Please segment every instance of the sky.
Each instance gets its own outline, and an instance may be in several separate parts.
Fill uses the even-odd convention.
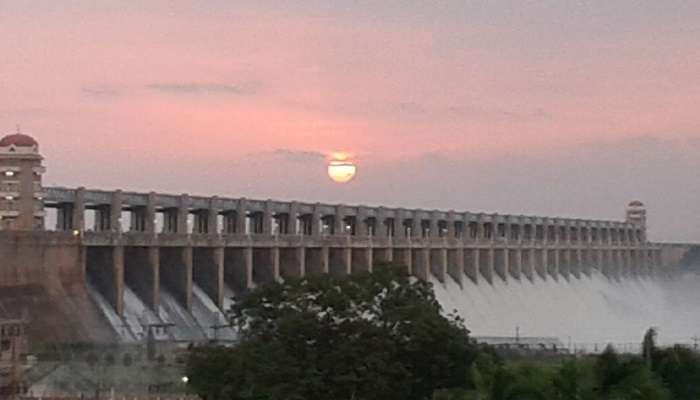
[[[0,0],[0,133],[13,133],[17,124],[38,140],[48,169],[44,184],[257,198],[603,219],[623,219],[625,204],[638,198],[647,204],[651,240],[700,242],[700,1],[578,1],[361,0],[313,1],[230,0],[125,2],[108,0],[24,1]],[[358,176],[348,185],[333,184],[326,175],[326,156],[336,150],[353,154],[358,166]]]

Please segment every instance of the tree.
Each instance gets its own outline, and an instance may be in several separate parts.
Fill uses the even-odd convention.
[[[656,343],[657,330],[654,328],[649,328],[645,333],[642,344],[642,355],[648,369],[652,371],[652,356],[656,348]]]
[[[613,400],[669,400],[672,398],[669,392],[655,375],[654,377],[651,372],[646,368],[646,364],[637,358],[622,364],[621,380],[611,387],[605,398]]]
[[[552,384],[552,376],[553,370],[544,364],[526,362],[528,363],[511,363],[498,366],[493,373],[490,387],[487,392],[487,395],[482,397],[491,400],[547,400],[552,398],[553,389]]]
[[[621,400],[666,400],[671,398],[663,384],[647,367],[646,362],[638,357],[633,357],[623,360],[610,345],[598,358],[595,365],[596,369],[597,387],[600,399]]]
[[[593,385],[592,368],[590,363],[578,360],[572,360],[564,363],[554,375],[552,384],[553,390],[553,398],[559,400],[571,400],[596,399],[595,395],[593,391],[594,383]]]
[[[403,268],[391,265],[376,265],[373,273],[360,273],[341,278],[325,275],[271,284],[248,293],[236,301],[231,311],[232,321],[240,330],[240,342],[232,348],[201,348],[194,351],[187,366],[192,387],[199,393],[211,399],[353,399],[421,400],[430,398],[435,390],[443,388],[467,387],[470,367],[476,351],[461,320],[454,316],[444,316],[430,284],[408,276]]]
[[[621,366],[621,362],[614,348],[609,344],[598,358],[595,365],[595,372],[598,389],[603,396],[607,395],[614,386],[622,379],[620,375]]]
[[[700,364],[700,357],[691,350],[680,346],[676,346],[666,349],[654,351],[653,358],[654,371],[669,389],[674,400],[695,400],[700,399]]]

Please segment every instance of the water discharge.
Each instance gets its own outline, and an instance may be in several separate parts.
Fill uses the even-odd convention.
[[[546,278],[535,276],[533,280],[510,278],[507,282],[497,276],[490,285],[484,278],[475,283],[463,274],[461,285],[449,277],[443,283],[431,277],[436,295],[446,312],[456,311],[465,321],[473,336],[514,337],[517,329],[521,337],[555,337],[573,349],[601,351],[608,342],[624,350],[635,351],[646,329],[653,326],[659,329],[660,344],[680,343],[691,344],[700,333],[700,275],[689,273],[679,274],[673,277],[655,277],[643,276],[609,279],[595,269],[591,276]],[[235,292],[225,285],[224,309],[220,311],[210,297],[197,284],[193,285],[192,311],[186,310],[165,287],[161,287],[160,304],[156,314],[126,284],[124,290],[124,316],[120,317],[93,283],[89,281],[87,290],[122,342],[138,342],[144,340],[148,324],[172,324],[165,334],[158,334],[157,340],[199,341],[210,339],[235,340],[236,332],[227,326],[223,310],[230,310]]]
[[[198,285],[193,284],[193,295],[192,314],[203,329],[209,339],[224,340],[235,340],[235,335],[234,330],[229,327],[223,311],[218,308],[214,302]]]
[[[678,343],[692,343],[693,339],[700,331],[700,277],[689,273],[674,278],[648,277],[624,277],[619,280],[611,280],[595,270],[591,276],[574,277],[542,280],[539,276],[532,281],[526,279],[505,281],[496,277],[491,285],[483,280],[476,284],[464,275],[461,288],[456,281],[448,277],[444,283],[431,279],[437,297],[446,312],[456,311],[463,319],[474,336],[515,336],[517,327],[521,336],[538,337],[555,337],[577,349],[601,350],[608,342],[632,350],[640,341],[646,329],[653,327],[659,328],[659,342],[663,344]]]
[[[127,343],[136,341],[133,333],[128,330],[126,325],[124,322],[97,288],[92,282],[88,281],[86,287],[88,294],[108,321],[116,333],[120,341],[127,342]]]
[[[112,306],[92,282],[87,282],[87,288],[90,296],[108,321],[122,343],[136,343],[146,339],[148,326],[155,324],[166,324],[171,325],[165,330],[154,330],[155,340],[198,341],[208,339],[229,340],[235,340],[236,336],[235,331],[227,325],[223,313],[198,285],[193,285],[192,311],[188,312],[167,289],[161,287],[160,296],[160,304],[157,315],[143,302],[129,286],[124,285],[124,310],[123,317],[119,316]]]
[[[136,340],[143,340],[147,335],[147,327],[152,324],[163,323],[141,300],[131,288],[125,285],[124,290],[124,324],[129,330]],[[156,338],[161,339],[166,338],[158,333]]]

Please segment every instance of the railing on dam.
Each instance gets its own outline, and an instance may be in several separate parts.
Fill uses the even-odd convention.
[[[338,205],[316,203],[290,202],[179,195],[60,188],[47,186],[43,200],[46,208],[56,210],[55,222],[51,220],[56,230],[83,230],[101,232],[164,233],[209,235],[294,236],[341,236],[403,239],[416,241],[423,239],[440,239],[490,243],[494,242],[577,245],[606,245],[637,246],[646,242],[646,233],[644,227],[629,221],[608,221],[415,209]]]

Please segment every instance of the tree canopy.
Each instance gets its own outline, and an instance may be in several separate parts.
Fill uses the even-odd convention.
[[[432,290],[431,284],[408,276],[403,269],[388,265],[377,265],[372,273],[360,273],[341,278],[324,275],[270,284],[246,294],[236,301],[231,312],[231,320],[240,330],[240,342],[231,348],[206,347],[193,350],[188,367],[190,382],[195,390],[209,399],[260,399],[271,400],[356,399],[419,400],[431,398],[435,389],[469,387],[470,367],[476,351],[461,320],[454,315],[445,315]]]

